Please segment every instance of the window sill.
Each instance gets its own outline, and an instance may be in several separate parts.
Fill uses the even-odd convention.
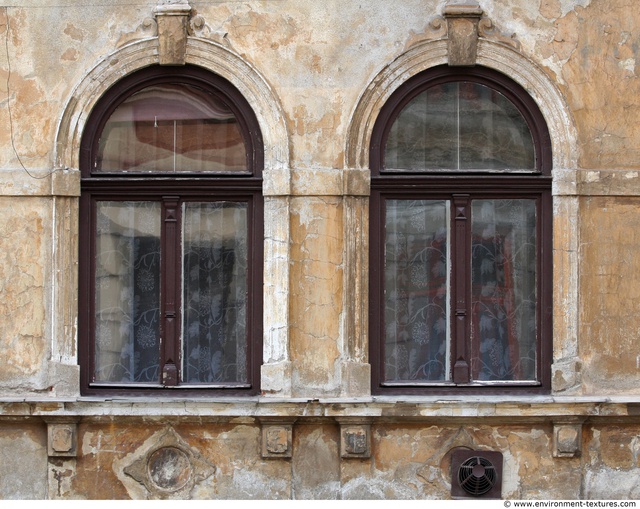
[[[399,397],[382,396],[370,398],[350,399],[335,398],[317,399],[281,399],[265,397],[233,398],[119,398],[84,397],[59,399],[33,398],[0,398],[0,421],[33,419],[40,420],[67,420],[88,422],[127,418],[167,418],[182,422],[234,422],[284,418],[298,422],[305,421],[352,419],[386,422],[462,423],[481,418],[483,424],[512,423],[544,423],[574,420],[585,422],[640,422],[640,396],[626,397],[583,396],[579,397],[563,396],[502,397],[498,396],[415,397],[409,396]]]

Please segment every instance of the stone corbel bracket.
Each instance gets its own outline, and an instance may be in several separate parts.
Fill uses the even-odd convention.
[[[189,23],[189,19],[192,8],[188,3],[184,2],[177,3],[163,4],[157,6],[154,13],[156,18],[159,44],[158,49],[160,65],[184,65],[186,60],[186,51]]]
[[[47,449],[49,457],[58,458],[73,458],[77,457],[78,451],[78,426],[76,421],[64,420],[51,420],[47,419]]]
[[[484,12],[477,2],[468,2],[466,3],[448,3],[443,9],[443,18],[436,18],[430,22],[430,26],[433,31],[441,31],[444,24],[442,19],[446,20],[446,31],[448,55],[448,66],[472,66],[476,65],[478,39],[480,37],[511,46],[516,50],[520,50],[520,44],[515,38],[515,34],[507,36],[498,31],[489,17],[483,17]]]
[[[293,425],[296,419],[291,419],[280,417],[268,418],[270,417],[260,418],[261,426],[261,449],[260,453],[262,458],[283,458],[288,459],[292,457],[293,441],[292,443],[293,433]]]
[[[371,455],[371,420],[366,418],[358,417],[342,417],[344,418],[336,418],[340,426],[340,450],[341,458],[353,458],[368,459]]]
[[[580,457],[582,450],[582,435],[583,419],[575,418],[577,419],[558,420],[553,422],[553,457],[558,458],[569,458]]]

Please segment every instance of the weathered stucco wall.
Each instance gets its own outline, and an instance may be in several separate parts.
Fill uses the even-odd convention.
[[[0,237],[4,245],[0,252],[0,286],[3,297],[0,301],[0,311],[7,318],[0,327],[3,340],[0,344],[0,361],[4,367],[0,376],[0,385],[6,391],[14,392],[18,387],[31,386],[35,389],[47,389],[42,380],[46,370],[46,362],[49,357],[48,345],[44,340],[46,333],[46,310],[50,302],[47,292],[51,276],[47,260],[51,245],[51,198],[3,197],[0,201],[0,214],[3,219],[0,225]]]
[[[293,441],[293,453],[291,459],[266,459],[259,456],[260,427],[251,422],[222,424],[211,422],[166,424],[156,419],[141,421],[126,418],[82,424],[78,428],[80,453],[77,460],[50,459],[47,466],[44,426],[4,426],[2,435],[8,452],[37,459],[33,469],[26,469],[21,462],[9,462],[13,470],[2,486],[2,498],[44,498],[47,488],[49,498],[124,499],[170,498],[273,499],[341,499],[345,500],[450,498],[451,483],[449,452],[454,449],[500,450],[504,454],[503,498],[508,499],[638,499],[638,425],[595,425],[584,430],[584,457],[559,459],[552,456],[552,427],[545,424],[470,423],[451,424],[397,423],[382,422],[373,426],[371,432],[373,454],[370,459],[340,459],[340,434],[336,424],[307,423],[296,426]],[[184,483],[183,488],[173,492],[156,489],[147,479],[150,489],[133,477],[135,465],[168,436],[177,441],[181,449],[194,455],[191,465],[177,463],[176,470],[187,469],[186,475],[167,476],[166,480]],[[32,494],[29,481],[38,478]],[[48,467],[48,489],[45,482]],[[193,482],[184,482],[190,475]]]
[[[77,360],[77,275],[79,214],[78,144],[88,115],[100,95],[127,73],[158,62],[158,29],[153,12],[158,4],[186,4],[186,0],[94,1],[11,0],[0,7],[0,315],[0,451],[0,498],[372,498],[449,498],[451,450],[459,447],[502,451],[504,458],[503,498],[640,498],[640,359],[636,346],[640,324],[638,278],[640,271],[640,124],[640,12],[630,0],[478,0],[491,24],[478,41],[478,62],[506,73],[528,90],[546,117],[553,144],[554,273],[553,390],[549,396],[423,397],[371,397],[368,358],[368,138],[380,107],[398,85],[422,69],[447,62],[447,32],[440,19],[447,0],[425,0],[192,2],[186,60],[223,75],[238,87],[256,112],[265,141],[265,228],[263,396],[239,401],[134,399],[123,403],[80,397]],[[345,448],[352,437],[365,438],[366,448]]]
[[[17,425],[3,422],[0,428],[0,449],[2,453],[2,479],[0,483],[0,496],[4,499],[46,499],[48,490],[47,472],[46,427],[41,424],[29,423],[21,423]]]
[[[291,289],[291,358],[294,369],[294,396],[311,396],[319,391],[339,395],[339,379],[335,377],[338,369],[342,298],[343,267],[342,246],[344,237],[342,200],[338,198],[296,198],[291,203],[292,216]],[[318,352],[323,353],[318,359]]]
[[[639,273],[638,240],[637,236],[640,206],[639,197],[619,197],[596,196],[583,199],[581,207],[581,256],[582,260],[581,281],[581,294],[592,296],[584,301],[581,307],[580,354],[584,364],[585,391],[611,394],[615,393],[637,394],[640,387],[640,359],[637,346],[637,336],[632,331],[637,328],[638,304],[640,296],[636,279]]]
[[[445,1],[405,1],[392,7],[386,3],[326,2],[319,6],[303,2],[194,3],[194,10],[206,20],[209,37],[216,38],[247,59],[278,91],[291,137],[292,156],[295,166],[341,168],[343,164],[345,131],[358,96],[377,72],[427,33],[429,20],[441,12]],[[566,96],[580,136],[577,141],[581,153],[580,166],[584,168],[616,167],[635,168],[638,164],[636,115],[639,107],[636,65],[639,37],[636,16],[628,2],[595,0],[524,2],[513,0],[502,2],[485,1],[481,6],[501,31],[515,33],[525,55],[544,68]],[[55,2],[15,1],[0,11],[0,31],[8,44],[11,77],[6,52],[1,56],[3,92],[11,87],[14,145],[27,166],[48,168],[52,163],[52,146],[62,106],[85,72],[117,47],[150,33],[143,20],[151,18],[155,1],[130,6],[125,2],[93,5],[90,1],[70,7],[57,6]],[[9,138],[8,109],[2,109],[3,134],[2,167],[18,166]]]

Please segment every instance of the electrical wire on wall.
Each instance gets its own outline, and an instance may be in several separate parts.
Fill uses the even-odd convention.
[[[5,30],[5,49],[7,61],[7,77],[6,81],[7,97],[7,107],[9,119],[9,130],[11,145],[14,153],[22,169],[33,179],[43,179],[47,178],[56,171],[56,168],[42,176],[37,176],[31,173],[25,166],[15,146],[14,137],[13,118],[11,106],[11,94],[10,81],[12,72],[9,49],[9,38],[10,26],[9,7],[4,6],[4,12],[6,21]]]

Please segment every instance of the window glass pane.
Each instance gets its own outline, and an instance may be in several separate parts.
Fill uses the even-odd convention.
[[[215,171],[234,172],[247,170],[246,150],[236,117],[229,108],[212,94],[194,86],[169,84],[148,87],[130,96],[111,115],[102,132],[99,143],[99,153],[96,171],[194,172]]]
[[[536,278],[536,201],[524,199],[500,200],[484,199],[472,201],[472,335],[474,347],[473,370],[474,379],[483,381],[500,380],[536,380],[536,315],[537,311]]]
[[[103,201],[97,203],[96,220],[95,319],[96,334],[95,355],[95,382],[114,382],[131,383],[159,382],[159,339],[160,251],[160,204],[152,202],[117,202]]]
[[[248,230],[247,219],[248,203],[220,202],[203,203],[191,202],[184,204],[183,215],[183,382],[188,383],[242,383],[248,381],[247,364],[247,293],[248,255],[247,248]]]
[[[389,170],[454,170],[458,171],[491,170],[531,171],[535,170],[535,155],[532,137],[525,119],[511,101],[498,92],[482,84],[463,82],[454,82],[433,86],[415,97],[400,113],[392,125],[387,141],[385,155],[385,168]]]
[[[432,200],[386,200],[385,239],[384,305],[385,327],[385,381],[443,381],[449,378],[449,352],[448,348],[449,330],[449,232],[449,202]]]
[[[457,169],[457,138],[458,134],[457,121],[457,83],[450,83],[433,87],[415,97],[400,113],[393,124],[388,137],[385,154],[385,168],[390,169]]]

